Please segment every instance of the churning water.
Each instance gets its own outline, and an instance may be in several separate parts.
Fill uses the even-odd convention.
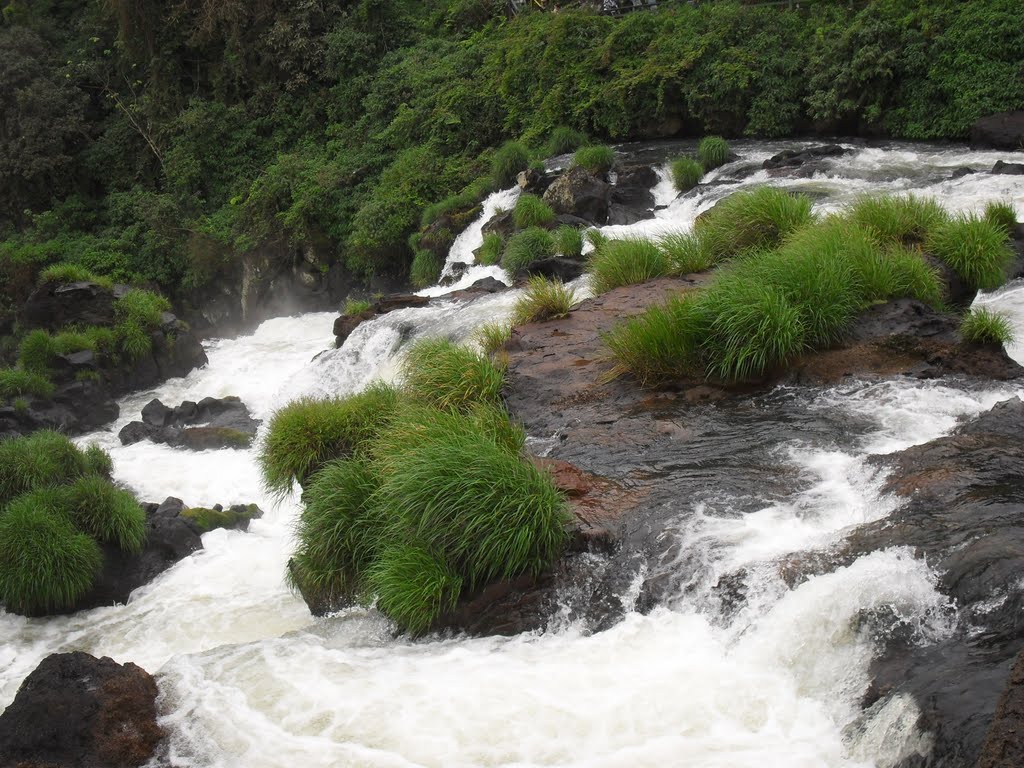
[[[148,501],[176,495],[193,505],[257,501],[268,513],[246,533],[219,531],[204,535],[204,548],[133,594],[129,604],[44,620],[0,614],[0,707],[10,702],[23,678],[49,653],[75,649],[137,663],[157,674],[174,765],[237,768],[312,766],[686,766],[705,768],[886,766],[928,746],[927,735],[915,732],[916,703],[898,696],[865,713],[859,707],[874,647],[857,619],[877,608],[913,626],[918,642],[927,643],[948,632],[951,611],[928,565],[899,547],[876,552],[790,589],[772,563],[788,553],[828,546],[851,526],[888,515],[898,502],[880,493],[884,476],[865,457],[923,442],[950,431],[960,416],[976,414],[1020,390],[1005,384],[978,391],[949,381],[855,382],[808,396],[808,408],[843,413],[874,425],[868,433],[845,443],[777,445],[778,465],[808,478],[800,490],[740,515],[729,512],[730,499],[694,501],[665,532],[680,545],[671,551],[704,563],[668,601],[646,615],[629,610],[622,622],[600,633],[563,621],[545,632],[509,638],[395,638],[387,621],[372,610],[357,609],[315,620],[282,581],[298,499],[275,502],[262,491],[252,451],[183,451],[144,442],[123,448],[115,434],[153,396],[169,404],[234,393],[261,419],[297,395],[350,394],[376,378],[393,378],[397,353],[411,337],[441,335],[467,340],[479,325],[508,315],[514,291],[467,302],[437,301],[427,308],[401,310],[362,324],[337,351],[330,332],[334,314],[318,313],[267,321],[248,337],[210,342],[208,367],[123,400],[119,423],[84,438],[112,452],[116,477]],[[949,179],[954,167],[986,168],[1013,155],[903,145],[855,150],[812,179],[780,180],[737,171],[778,151],[780,145],[740,144],[742,159],[713,172],[699,192],[676,199],[664,181],[656,187],[657,218],[629,227],[606,227],[610,237],[687,229],[696,215],[733,190],[767,182],[810,192],[825,211],[867,192],[913,192],[935,196],[950,210],[978,210],[990,199],[1011,199],[1024,219],[1024,177],[977,174]],[[514,190],[493,194],[480,219],[454,244],[445,273],[471,261],[485,218],[515,202]],[[710,586],[741,568],[752,588],[742,609],[728,616],[716,604]],[[1024,338],[1024,283],[978,299],[1012,314],[1019,338]],[[437,296],[487,274],[502,278],[497,268],[471,267],[459,285],[428,290]],[[646,564],[622,599],[629,606]],[[665,559],[649,566],[671,572],[678,564]],[[1024,361],[1024,347],[1009,351]]]

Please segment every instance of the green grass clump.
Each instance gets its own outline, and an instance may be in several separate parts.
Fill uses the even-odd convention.
[[[46,330],[36,329],[25,335],[19,345],[18,361],[22,369],[29,372],[45,376],[50,372],[57,353],[53,338]]]
[[[343,315],[350,316],[357,315],[371,308],[371,304],[368,300],[360,299],[347,298],[343,310]]]
[[[752,191],[734,193],[697,218],[693,229],[714,263],[751,250],[775,246],[790,234],[812,222],[811,201],[806,195],[792,195],[778,188],[761,187]]]
[[[510,322],[503,323],[493,322],[480,326],[474,334],[474,338],[485,355],[492,355],[500,349],[510,340],[513,326]]]
[[[576,167],[581,167],[596,175],[602,175],[606,173],[613,167],[615,159],[615,153],[609,146],[583,146],[574,153],[572,165]]]
[[[534,322],[541,322],[567,316],[575,302],[575,292],[567,287],[559,280],[549,280],[540,276],[534,276],[528,281],[523,294],[516,302],[512,311],[512,325],[516,326]]]
[[[54,390],[54,385],[43,375],[29,371],[16,368],[0,369],[0,399],[9,399],[27,395],[45,399],[52,397]]]
[[[149,354],[152,348],[152,337],[141,325],[133,321],[124,321],[117,326],[116,330],[118,345],[127,357],[132,360],[137,360]]]
[[[495,189],[494,180],[489,176],[476,179],[461,191],[427,207],[423,211],[420,222],[421,228],[426,228],[443,215],[458,215],[473,211],[482,200]]]
[[[64,331],[52,337],[53,347],[57,355],[63,355],[83,351],[96,351],[94,339],[88,333],[77,331]]]
[[[426,547],[412,542],[401,542],[387,547],[367,571],[367,589],[377,597],[378,608],[410,633],[416,635],[426,632],[438,617],[455,609],[464,582],[461,575],[442,558]]]
[[[110,328],[101,326],[91,326],[86,328],[82,331],[91,346],[89,348],[99,353],[106,354],[111,354],[115,351],[117,342],[116,334],[114,330]]]
[[[518,199],[513,210],[513,220],[516,227],[522,229],[535,226],[544,227],[554,221],[555,215],[550,206],[539,197],[529,194],[521,194]]]
[[[49,430],[41,430],[24,437],[0,441],[0,507],[14,497],[38,488],[71,482],[89,471],[90,466],[82,452],[63,435]]]
[[[591,274],[591,287],[595,294],[604,293],[616,287],[643,282],[653,278],[669,274],[670,268],[668,257],[654,242],[644,239],[628,238],[620,240],[611,240],[596,249],[589,255],[588,270]]]
[[[490,359],[467,346],[459,345],[445,338],[419,340],[409,348],[402,362],[401,369],[404,391],[414,401],[440,409],[453,410],[465,410],[478,403],[500,403],[500,391],[504,381],[504,374]]]
[[[114,544],[124,552],[137,553],[142,550],[146,537],[145,514],[133,494],[118,488],[105,478],[93,474],[85,476],[68,485],[58,489],[61,507],[78,528],[100,542]]]
[[[688,157],[682,157],[673,161],[671,165],[671,173],[674,185],[678,192],[685,192],[696,186],[702,180],[704,173],[704,166],[698,161]]]
[[[848,214],[850,220],[873,233],[878,243],[885,245],[898,245],[915,244],[924,241],[931,231],[949,220],[948,213],[933,199],[908,195],[904,196],[883,196],[867,197],[857,202]]]
[[[992,311],[982,307],[974,307],[962,319],[960,327],[961,336],[968,342],[976,344],[996,344],[1007,345],[1015,341],[1012,326],[1008,318],[1004,314]]]
[[[21,496],[7,504],[0,518],[0,598],[11,611],[26,614],[36,614],[70,607],[91,588],[102,564],[102,555],[96,542],[86,534],[79,532],[61,511],[53,489],[41,489]]]
[[[41,271],[39,278],[39,284],[52,283],[92,282],[108,289],[112,288],[112,282],[109,278],[99,277],[81,265],[69,263],[60,263],[52,265]]]
[[[1007,236],[1011,236],[1015,233],[1017,225],[1016,211],[1012,203],[1005,201],[990,201],[986,206],[984,210],[983,217],[990,223],[1004,232]]]
[[[154,292],[133,288],[115,302],[115,317],[121,322],[133,322],[146,330],[158,328],[162,322],[162,313],[170,310],[170,304],[168,300]]]
[[[113,471],[113,462],[109,454],[97,444],[90,444],[83,452],[86,472],[103,478],[110,479]]]
[[[682,275],[702,272],[712,267],[715,262],[709,249],[704,246],[703,242],[697,235],[687,232],[665,234],[657,240],[657,244],[667,257],[670,274]]]
[[[994,290],[1005,283],[1013,255],[1008,245],[1006,233],[998,226],[985,219],[972,215],[961,215],[937,227],[930,232],[926,245],[928,251],[949,265],[969,287],[984,290]]]
[[[505,239],[500,233],[492,232],[484,236],[482,245],[478,251],[477,256],[478,263],[485,266],[491,266],[499,263],[505,248]]]
[[[527,169],[530,159],[528,149],[518,142],[510,141],[501,146],[492,157],[491,166],[492,181],[498,189],[505,188],[514,183],[519,172]]]
[[[444,264],[442,259],[430,250],[420,250],[416,252],[410,270],[410,281],[415,288],[423,288],[433,285],[439,280]]]
[[[554,233],[555,251],[567,258],[575,259],[581,256],[584,245],[584,241],[582,233],[574,227],[568,225],[564,225],[556,229]]]
[[[582,146],[586,143],[586,136],[580,132],[564,126],[560,126],[553,129],[544,148],[544,152],[547,157],[551,157],[568,153],[573,151]]]
[[[517,275],[530,265],[536,262],[551,258],[555,253],[555,242],[551,233],[543,229],[532,227],[512,236],[507,242],[502,259],[502,266],[511,275]]]
[[[720,137],[714,136],[710,136],[701,140],[698,146],[698,157],[704,169],[709,171],[723,165],[728,161],[730,154],[730,149],[727,142]]]
[[[303,486],[309,478],[329,461],[349,456],[363,447],[393,415],[397,401],[397,393],[393,388],[382,385],[374,385],[360,393],[343,398],[323,400],[304,398],[292,402],[276,412],[271,419],[266,438],[258,456],[264,483],[269,490],[282,494],[288,493],[296,482]]]

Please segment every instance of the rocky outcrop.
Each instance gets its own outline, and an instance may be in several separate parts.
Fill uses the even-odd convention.
[[[108,326],[115,324],[114,303],[116,296],[110,288],[90,281],[71,282],[73,283],[45,282],[32,292],[22,309],[20,319],[25,328],[42,328],[53,331],[59,330],[71,324]]]
[[[179,514],[197,533],[205,533],[218,529],[247,531],[252,520],[263,518],[264,511],[255,504],[238,504],[232,505],[226,509],[222,505],[218,504],[211,508],[195,507],[183,509]]]
[[[1017,768],[1024,764],[1024,651],[1017,658],[1009,676],[981,748],[975,768]]]
[[[970,139],[972,146],[979,148],[988,148],[1015,151],[1024,149],[1024,111],[1014,111],[999,113],[981,118],[974,123],[971,128]]]
[[[224,398],[204,398],[198,403],[186,401],[172,409],[157,400],[153,400],[142,409],[142,420],[131,422],[119,431],[119,438],[125,446],[144,440],[197,450],[229,448],[249,448],[261,422],[251,417],[247,408],[237,397],[229,396]]]
[[[615,182],[611,190],[607,224],[631,224],[654,217],[655,200],[652,190],[659,180],[657,173],[650,165],[622,167],[617,174]]]
[[[772,175],[786,175],[804,178],[808,178],[825,169],[830,158],[838,157],[853,151],[836,144],[809,147],[804,149],[783,151],[764,161],[762,167]]]
[[[165,734],[157,723],[157,685],[146,671],[131,663],[121,665],[106,657],[98,659],[86,653],[51,654],[24,680],[14,700],[0,716],[0,768],[50,768],[58,766],[81,768],[136,768],[145,764],[153,757]]]
[[[1000,160],[995,163],[992,168],[990,173],[997,175],[1024,175],[1024,164],[1020,163],[1008,163]]]
[[[117,419],[119,415],[119,407],[111,395],[110,390],[97,380],[86,379],[69,381],[58,385],[51,399],[27,398],[26,406],[0,405],[0,436],[26,435],[41,429],[53,429],[71,435],[80,434],[94,430]]]
[[[584,168],[578,166],[569,169],[553,182],[544,194],[543,198],[557,214],[566,214],[578,217],[592,224],[605,225],[608,221],[612,185],[592,174]]]
[[[334,322],[333,331],[336,338],[335,346],[340,348],[348,337],[362,322],[398,309],[424,306],[429,303],[430,298],[411,294],[394,294],[376,301],[366,310],[355,314],[339,316]]]

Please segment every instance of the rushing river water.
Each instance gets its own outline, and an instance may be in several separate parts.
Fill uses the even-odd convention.
[[[411,337],[440,334],[465,339],[481,324],[507,315],[515,298],[510,291],[468,303],[439,301],[426,308],[401,310],[360,326],[341,349],[333,350],[332,313],[268,320],[250,336],[208,343],[208,367],[121,401],[122,418],[108,430],[81,438],[111,451],[116,478],[150,501],[176,495],[192,505],[257,501],[268,513],[248,533],[216,531],[203,537],[204,548],[133,594],[129,604],[43,620],[0,614],[0,707],[9,704],[23,678],[49,653],[76,649],[137,663],[156,674],[175,766],[629,766],[757,767],[886,766],[928,744],[915,730],[916,703],[900,696],[865,716],[859,708],[874,647],[855,619],[881,607],[913,624],[918,642],[926,643],[947,633],[952,611],[927,564],[901,549],[880,550],[790,590],[767,565],[780,555],[828,545],[850,526],[886,516],[898,502],[879,493],[884,476],[865,459],[947,434],[957,421],[1024,389],[996,384],[982,390],[948,381],[853,382],[825,392],[801,392],[808,408],[870,424],[857,435],[771,446],[778,467],[809,479],[789,497],[744,504],[744,515],[720,513],[728,505],[694,501],[666,531],[686,556],[701,553],[700,585],[679,583],[676,595],[646,614],[632,610],[614,627],[594,634],[578,623],[557,620],[547,632],[509,638],[396,640],[387,621],[370,609],[315,620],[282,581],[298,499],[273,500],[262,490],[252,451],[183,451],[144,442],[123,448],[115,435],[154,396],[169,404],[237,394],[260,419],[296,396],[353,393],[375,377],[392,378],[399,349]],[[824,211],[869,192],[914,192],[935,196],[951,210],[978,210],[990,199],[1011,200],[1024,219],[1024,177],[981,173],[950,179],[951,171],[964,165],[981,171],[1014,154],[912,146],[858,149],[811,179],[769,179],[764,172],[739,173],[780,150],[780,144],[739,143],[741,159],[711,173],[698,193],[677,199],[666,180],[656,187],[657,218],[633,226],[604,228],[611,237],[687,229],[698,214],[735,189],[769,183],[810,192]],[[706,587],[740,567],[760,576],[742,611],[725,617]],[[1024,283],[978,299],[1011,313],[1019,339],[1024,339]],[[479,246],[481,219],[455,242],[447,272]],[[671,571],[678,564],[664,560],[639,566],[620,598],[631,608],[648,567]],[[492,195],[483,217],[513,203],[515,191]],[[500,270],[472,266],[461,285]],[[1024,362],[1024,345],[1009,352]]]

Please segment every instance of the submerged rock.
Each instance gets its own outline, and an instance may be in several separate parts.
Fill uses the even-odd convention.
[[[824,169],[828,159],[841,156],[853,151],[836,144],[809,147],[804,149],[783,151],[764,161],[762,167],[774,176],[784,174],[804,177],[809,177]]]
[[[78,768],[137,768],[152,758],[165,734],[157,723],[157,685],[146,671],[131,663],[121,665],[106,657],[98,659],[86,653],[51,654],[24,680],[14,700],[0,716],[0,768],[48,768],[52,766],[74,766]]]

